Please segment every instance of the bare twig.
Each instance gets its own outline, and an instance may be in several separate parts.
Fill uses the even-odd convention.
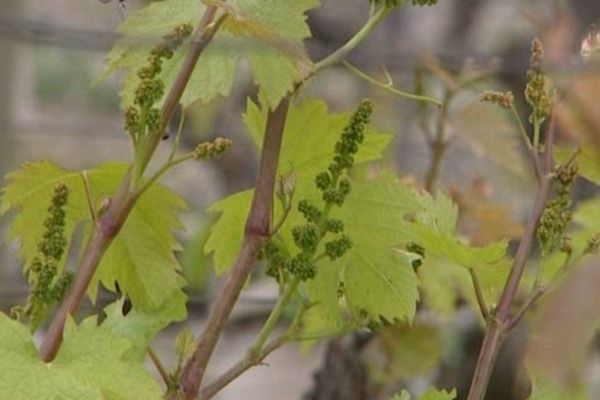
[[[78,265],[73,282],[68,293],[53,319],[40,349],[40,354],[44,361],[49,362],[53,360],[60,346],[65,322],[69,315],[75,312],[84,296],[95,272],[104,254],[124,224],[130,212],[138,198],[138,194],[131,191],[131,170],[124,178],[117,192],[105,213],[97,218],[97,227],[87,245]],[[160,130],[152,134],[144,165],[146,165],[160,141],[163,132],[182,94],[199,57],[214,35],[214,28],[210,29],[216,10],[212,5],[205,9],[205,14],[197,29],[193,43],[186,59],[175,82],[171,87],[162,111],[162,126]]]

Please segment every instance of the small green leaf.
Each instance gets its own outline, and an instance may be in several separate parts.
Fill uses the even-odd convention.
[[[135,307],[141,310],[150,310],[160,306],[184,285],[184,280],[179,274],[180,266],[173,253],[181,248],[173,237],[172,231],[181,227],[177,214],[186,206],[184,201],[173,192],[159,185],[153,185],[137,202],[121,231],[103,256],[88,292],[91,299],[95,299],[99,282],[112,291],[117,280],[123,293],[130,297]],[[91,229],[91,219],[81,172],[63,169],[49,162],[24,164],[20,169],[8,174],[0,205],[0,212],[4,213],[10,210],[18,211],[11,226],[10,239],[19,241],[24,268],[28,267],[37,253],[37,243],[41,240],[44,230],[43,223],[55,185],[60,182],[69,188],[69,200],[66,207],[66,218],[65,235],[68,242],[67,249],[71,246],[76,226],[83,223],[87,238]],[[126,164],[108,163],[86,172],[91,189],[95,197],[96,207],[106,198],[114,195],[128,168]]]
[[[150,344],[158,332],[172,323],[184,320],[187,316],[186,302],[187,298],[182,292],[178,290],[158,308],[147,312],[138,310],[134,307],[125,317],[122,312],[122,306],[125,299],[123,298],[107,306],[104,311],[107,316],[102,325],[110,330],[112,333],[130,340],[134,345],[130,355],[136,359],[141,361],[145,359],[147,349]]]
[[[426,250],[426,252],[442,257],[458,265],[468,268],[483,268],[486,266],[493,266],[501,262],[506,253],[508,241],[504,240],[482,247],[474,247],[460,241],[455,234],[441,234],[426,226],[416,225],[412,227],[415,240],[419,242]]]
[[[248,57],[255,81],[261,89],[269,106],[274,107],[285,94],[293,88],[294,83],[306,77],[313,67],[304,49],[302,40],[311,35],[306,23],[305,12],[319,5],[318,0],[252,0],[240,1],[234,0],[223,4],[223,11],[228,13],[223,29],[218,31],[209,45],[203,52],[180,101],[185,106],[197,100],[206,103],[218,96],[226,96],[232,88],[237,64],[241,57]],[[118,29],[122,36],[107,57],[107,67],[101,79],[116,70],[124,69],[128,71],[123,81],[122,106],[131,104],[137,80],[136,71],[145,64],[149,51],[157,41],[177,25],[185,23],[198,24],[205,8],[202,2],[194,0],[168,0],[153,3],[131,14]],[[188,46],[182,46],[164,66],[160,77],[168,88],[172,83],[184,60]]]
[[[424,247],[426,252],[441,257],[466,268],[480,268],[497,265],[502,261],[505,255],[508,241],[502,240],[483,247],[470,246],[459,239],[456,232],[456,224],[458,216],[457,207],[451,199],[440,191],[434,200],[428,193],[424,192],[420,197],[422,211],[417,214],[417,223],[413,224],[410,229],[414,240]]]
[[[180,332],[177,336],[175,342],[175,352],[178,358],[180,363],[182,363],[188,358],[192,355],[195,349],[195,339],[193,334],[189,326],[185,326]]]
[[[40,359],[34,343],[25,326],[0,313],[0,395],[1,399],[22,400],[107,400],[158,400],[163,398],[160,387],[147,372],[142,362],[130,360],[122,357],[133,347],[131,342],[110,332],[106,327],[96,325],[94,317],[88,318],[77,327],[71,318],[66,323],[62,345],[54,361],[47,364]]]
[[[419,210],[419,204],[412,189],[402,184],[391,174],[384,174],[376,179],[353,179],[352,184],[352,191],[343,207],[333,215],[345,222],[345,233],[350,236],[354,244],[348,255],[342,259],[345,266],[343,274],[348,303],[355,314],[366,313],[372,319],[384,318],[389,321],[397,320],[409,320],[413,317],[418,299],[417,278],[407,255],[398,250],[398,245],[410,238],[409,225],[405,219],[407,215]]]

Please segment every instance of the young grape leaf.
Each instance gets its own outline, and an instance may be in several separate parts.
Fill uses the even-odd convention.
[[[439,391],[433,388],[429,388],[425,393],[418,397],[418,400],[453,400],[457,398],[456,391],[455,389],[449,392],[445,390]],[[390,400],[411,400],[411,394],[404,390],[395,396]]]
[[[71,318],[66,322],[63,343],[55,359],[47,364],[40,359],[33,340],[25,326],[0,312],[0,398],[15,400],[81,400],[145,400],[162,399],[162,393],[159,386],[146,371],[142,362],[130,360],[123,357],[132,347],[132,343],[112,333],[105,327],[96,325],[94,317],[88,318],[77,327]]]
[[[306,11],[319,5],[318,0],[233,0],[226,3],[212,1],[225,16],[223,29],[219,30],[201,56],[182,97],[181,102],[185,106],[197,100],[207,103],[218,95],[226,96],[231,89],[239,59],[243,56],[247,57],[254,75],[255,82],[259,85],[268,105],[273,108],[293,87],[294,83],[306,77],[313,67],[303,47],[302,40],[311,35],[306,22]],[[122,37],[108,55],[105,76],[120,68],[128,71],[123,81],[123,88],[121,94],[123,107],[131,104],[138,79],[135,72],[145,64],[150,50],[160,39],[177,25],[187,23],[196,26],[206,7],[202,2],[195,0],[170,0],[153,3],[131,14],[119,28]],[[183,62],[188,46],[183,46],[175,52],[172,59],[164,63],[160,77],[168,88]]]
[[[173,253],[181,248],[172,235],[172,231],[181,227],[176,214],[185,208],[185,202],[173,192],[158,185],[153,185],[137,202],[124,226],[103,257],[88,293],[93,300],[98,290],[97,282],[101,282],[108,289],[115,291],[115,281],[119,282],[122,292],[130,297],[135,307],[141,310],[150,310],[160,306],[184,285],[184,281],[178,272],[180,267]],[[89,234],[91,223],[82,173],[63,169],[49,162],[25,164],[22,168],[9,174],[0,204],[0,214],[12,210],[18,211],[11,226],[10,239],[19,241],[21,258],[26,269],[37,253],[37,244],[42,237],[44,229],[43,224],[54,188],[57,183],[64,183],[70,191],[66,211],[67,215],[65,233],[70,248],[76,226],[84,222],[84,230]],[[125,164],[106,163],[92,170],[85,171],[97,207],[106,198],[113,195],[127,170]]]
[[[333,158],[335,144],[349,119],[350,114],[330,114],[325,103],[319,100],[308,100],[298,104],[292,105],[288,113],[281,151],[278,171],[281,175],[293,169],[296,177],[296,191],[306,198],[315,197],[316,189],[314,183],[314,178],[318,172],[325,170]],[[213,204],[208,211],[220,211],[222,215],[212,228],[210,237],[205,246],[206,253],[214,252],[215,268],[218,274],[226,271],[233,263],[240,247],[245,221],[250,205],[253,191],[249,190],[232,195]],[[371,128],[366,128],[364,141],[355,157],[356,162],[360,163],[380,158],[383,151],[393,137],[378,132]],[[256,144],[260,147],[266,121],[266,111],[259,108],[256,104],[249,102],[244,122]]]
[[[186,302],[187,298],[184,293],[178,290],[158,308],[150,311],[140,311],[134,308],[124,317],[122,309],[124,298],[114,302],[104,308],[104,312],[107,316],[101,324],[114,334],[125,338],[129,340],[133,343],[133,348],[127,353],[131,358],[141,361],[145,359],[147,348],[155,337],[157,333],[172,323],[184,320],[187,316]]]
[[[413,225],[412,230],[415,241],[417,241],[430,253],[438,256],[443,257],[456,264],[468,268],[481,268],[487,265],[494,266],[502,260],[506,253],[506,249],[508,244],[508,240],[503,240],[481,247],[474,247],[464,243],[455,234],[443,234],[436,232],[429,227],[420,225]]]
[[[344,222],[344,232],[352,239],[353,247],[343,258],[334,262],[323,260],[317,264],[318,272],[315,279],[306,283],[307,291],[310,301],[318,303],[311,311],[319,314],[320,327],[337,328],[341,326],[341,307],[338,303],[338,287],[341,281],[346,303],[356,318],[376,320],[383,318],[389,321],[400,320],[410,320],[414,315],[418,298],[417,279],[408,254],[400,251],[400,244],[411,238],[410,225],[406,217],[422,209],[417,193],[408,186],[401,183],[390,173],[383,173],[377,177],[354,176],[352,180],[352,191],[341,208],[332,209],[331,217],[338,218]]]
[[[344,221],[346,234],[352,239],[353,247],[342,260],[344,265],[343,276],[346,299],[351,310],[358,316],[365,316],[377,320],[382,317],[389,321],[412,319],[418,298],[417,277],[407,255],[399,251],[399,244],[410,238],[409,225],[405,218],[419,209],[419,204],[412,189],[402,184],[391,174],[384,174],[375,179],[355,178],[352,182],[352,191],[342,208],[336,211],[331,215]]]
[[[458,215],[457,209],[451,199],[441,192],[438,192],[434,201],[428,193],[423,193],[420,197],[423,210],[417,214],[416,223],[411,226],[411,232],[414,241],[423,246],[427,252],[446,259],[461,266],[468,268],[478,268],[496,265],[501,262],[506,252],[508,241],[502,240],[480,247],[470,246],[459,239],[456,232],[456,223]]]

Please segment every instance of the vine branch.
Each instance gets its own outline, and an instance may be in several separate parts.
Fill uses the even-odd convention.
[[[269,111],[266,127],[260,166],[251,208],[246,223],[245,234],[240,252],[225,286],[210,313],[204,330],[198,341],[195,352],[185,365],[180,381],[181,394],[185,400],[191,400],[196,398],[208,363],[225,324],[254,265],[257,253],[265,239],[269,236],[270,222],[270,216],[273,200],[273,192],[284,127],[289,106],[289,98],[284,98],[274,110]]]
[[[45,362],[51,362],[58,352],[62,339],[64,325],[68,316],[76,311],[85,294],[95,272],[104,254],[121,229],[140,194],[131,190],[132,174],[130,170],[126,175],[105,213],[97,219],[97,228],[93,231],[92,236],[86,247],[79,263],[69,291],[60,307],[54,316],[40,349],[40,355]],[[174,83],[171,87],[164,104],[162,111],[162,121],[160,129],[152,133],[146,151],[143,155],[142,165],[146,166],[154,152],[171,117],[181,97],[198,59],[213,37],[218,25],[212,25],[216,11],[216,6],[207,7],[195,34],[188,54]]]

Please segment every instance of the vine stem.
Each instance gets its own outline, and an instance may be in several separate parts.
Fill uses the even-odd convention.
[[[389,74],[385,71],[389,81],[385,83],[379,81],[356,67],[347,61],[342,59],[342,65],[346,67],[350,71],[362,79],[380,88],[398,96],[426,103],[431,103],[439,107],[442,107],[442,102],[435,98],[428,96],[402,91],[393,87],[393,83]]]
[[[251,208],[246,222],[245,231],[242,247],[225,285],[211,311],[192,357],[187,361],[180,379],[180,386],[181,396],[186,400],[196,399],[208,363],[225,324],[253,267],[258,251],[270,232],[270,215],[272,207],[275,179],[283,133],[289,105],[289,98],[285,97],[275,109],[269,111],[261,155],[261,160]],[[170,397],[175,400],[177,394]]]
[[[338,63],[344,60],[348,54],[370,35],[372,31],[376,28],[385,17],[391,13],[392,9],[391,7],[382,6],[380,9],[371,15],[363,27],[347,42],[341,47],[325,58],[315,64],[315,73],[323,69]]]
[[[484,399],[497,356],[507,334],[524,315],[518,314],[516,319],[511,316],[511,309],[525,269],[527,259],[530,253],[540,219],[544,211],[549,192],[552,177],[554,133],[555,127],[555,113],[553,112],[546,137],[545,144],[545,154],[543,167],[537,194],[524,233],[517,250],[512,268],[500,298],[499,304],[489,321],[479,355],[467,400],[480,400]]]
[[[255,356],[261,352],[270,335],[277,325],[283,313],[293,297],[300,282],[300,279],[296,276],[289,284],[283,293],[279,298],[276,304],[262,328],[257,339],[251,347],[249,351],[251,356]]]
[[[65,323],[68,317],[75,312],[86,293],[93,276],[104,254],[124,224],[129,214],[139,197],[139,193],[132,191],[131,184],[133,176],[131,168],[126,175],[105,213],[97,219],[96,226],[79,262],[73,281],[65,298],[58,310],[55,314],[40,348],[40,355],[45,362],[51,362],[55,357],[60,347]],[[197,29],[188,54],[168,94],[163,107],[161,116],[162,124],[160,130],[152,133],[146,151],[143,155],[143,167],[149,162],[180,99],[198,59],[214,35],[217,26],[212,24],[217,10],[215,6],[208,6]]]
[[[156,369],[161,377],[167,388],[171,385],[171,380],[168,372],[157,353],[148,345],[147,352]]]

